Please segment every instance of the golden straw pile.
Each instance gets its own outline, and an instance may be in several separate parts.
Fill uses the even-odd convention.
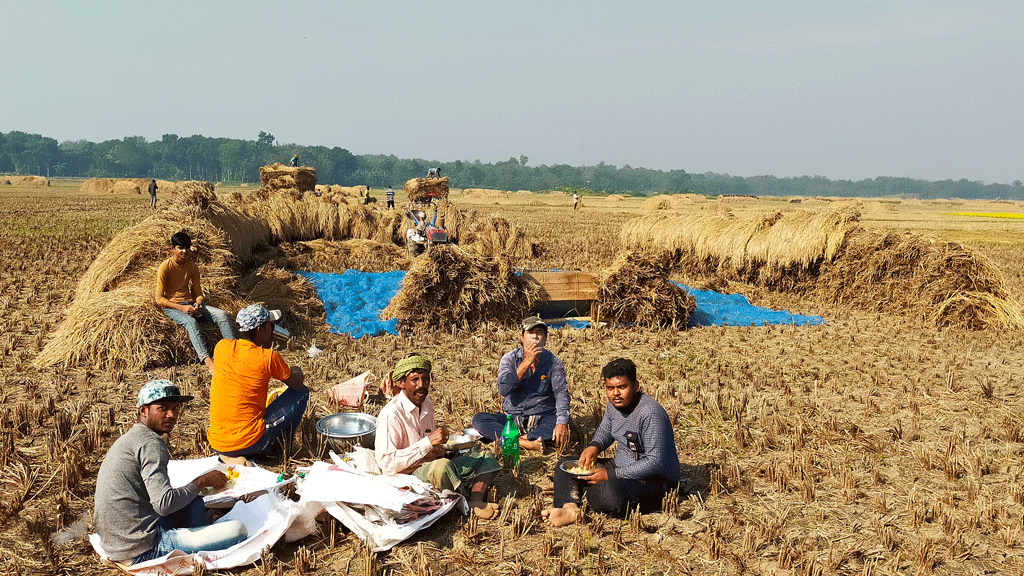
[[[415,202],[426,201],[433,198],[439,200],[447,198],[449,193],[449,177],[443,177],[441,178],[416,178],[408,180],[404,185],[404,189],[410,201]]]
[[[269,166],[261,166],[260,171],[261,184],[265,188],[271,190],[296,189],[300,192],[314,192],[317,181],[315,168],[306,166],[292,167],[276,163]]]
[[[527,240],[523,231],[517,226],[498,214],[495,214],[485,219],[473,220],[462,232],[461,243],[466,250],[476,255],[486,257],[495,257],[501,255],[519,261],[536,256],[537,248],[536,244]]]
[[[644,328],[674,326],[681,329],[685,329],[696,306],[696,300],[690,293],[670,281],[669,277],[673,264],[671,255],[664,250],[646,249],[621,252],[615,262],[600,274],[596,300],[592,309],[592,316],[597,320],[611,320]]]
[[[411,264],[406,250],[394,244],[377,242],[373,240],[361,239],[333,241],[319,239],[310,241],[281,244],[278,249],[282,255],[275,259],[275,264],[283,269],[330,273],[339,273],[347,269],[354,269],[366,272],[384,272],[396,270],[407,270]]]
[[[454,245],[438,245],[414,261],[403,282],[401,290],[382,313],[384,319],[398,318],[400,330],[445,330],[452,327],[469,328],[485,322],[495,322],[507,326],[512,325],[528,314],[536,295],[537,287],[516,275],[510,259],[504,256],[485,258],[472,255]]]
[[[730,214],[668,215],[655,213],[630,221],[623,227],[620,237],[625,247],[670,250],[683,274],[695,277],[717,277],[789,292],[817,292],[822,301],[851,303],[872,309],[898,311],[915,310],[939,326],[1024,328],[1024,318],[1020,305],[1009,297],[1002,274],[987,258],[955,243],[944,243],[914,234],[897,235],[864,231],[859,222],[859,212],[850,209],[766,214],[751,218],[737,218]]]
[[[30,187],[46,187],[50,186],[50,182],[48,178],[40,176],[32,175],[19,176],[15,175],[2,177],[2,182],[13,186]]]

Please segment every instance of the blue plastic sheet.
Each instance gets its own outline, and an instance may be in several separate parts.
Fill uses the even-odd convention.
[[[341,274],[317,273],[298,271],[294,273],[309,279],[315,287],[319,298],[324,302],[326,321],[332,332],[339,334],[347,334],[357,338],[365,336],[376,336],[384,333],[397,334],[397,320],[382,321],[379,315],[399,291],[406,272],[396,271],[381,273],[371,273],[350,269]]]
[[[297,272],[311,281],[324,305],[328,324],[332,332],[357,337],[397,333],[397,320],[381,321],[380,313],[398,292],[406,273],[402,271],[372,273],[355,270],[348,270],[340,274]],[[675,283],[695,296],[696,308],[690,319],[689,327],[704,326],[741,326],[777,324],[814,325],[825,323],[822,317],[803,315],[751,305],[745,296],[738,294],[726,295],[711,291],[698,290]],[[549,324],[551,328],[586,328],[590,322],[580,320],[568,320]]]

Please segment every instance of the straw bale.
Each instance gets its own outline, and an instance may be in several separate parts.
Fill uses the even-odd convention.
[[[275,261],[278,266],[290,270],[300,270],[313,272],[338,273],[348,269],[354,269],[366,272],[384,272],[396,270],[407,270],[411,263],[406,250],[394,244],[377,242],[373,240],[361,239],[339,241],[319,240],[281,244],[278,248],[281,254]]]
[[[695,298],[687,291],[668,280],[673,264],[673,259],[670,251],[655,249],[643,250],[621,252],[612,265],[600,273],[596,299],[592,309],[592,316],[600,320],[609,320],[644,328],[674,326],[685,329],[696,306]]]
[[[278,309],[283,310],[286,324],[308,330],[313,328],[312,320],[323,318],[324,312],[323,302],[318,298],[316,290],[312,283],[303,277],[278,267],[273,263],[267,263],[239,280],[239,291],[231,307],[234,311],[252,303],[261,303],[269,309]]]
[[[447,198],[449,191],[449,177],[443,177],[441,178],[414,178],[407,181],[403,186],[409,200],[413,202],[418,202],[427,201],[431,199],[443,199]]]
[[[613,202],[620,202],[625,200],[625,196],[620,194],[611,194],[606,197],[606,200]]]
[[[536,256],[537,248],[535,243],[527,241],[524,233],[517,225],[510,222],[499,214],[495,214],[487,218],[474,220],[468,224],[458,243],[469,252],[478,256],[489,257],[496,257],[500,255],[519,261]]]
[[[909,198],[903,199],[900,203],[900,205],[905,206],[923,206],[924,202],[919,199],[915,198]]]
[[[719,196],[719,202],[750,202],[758,200],[758,197],[754,195],[726,194]]]
[[[116,194],[140,194],[143,192],[137,183],[126,180],[120,180],[113,183],[110,192]]]
[[[678,194],[673,196],[689,200],[692,203],[702,203],[707,201],[707,199],[704,195],[693,193],[686,193],[682,194]]]
[[[528,313],[536,297],[537,287],[516,275],[510,259],[506,257],[485,258],[472,255],[454,245],[438,245],[415,260],[403,282],[401,290],[382,313],[382,318],[398,318],[400,330],[446,330],[451,328],[472,329],[486,322],[494,322],[506,326],[512,326]]]
[[[8,176],[7,180],[12,186],[31,187],[46,187],[50,186],[50,182],[48,178],[34,175],[27,175],[23,176]]]
[[[520,196],[532,196],[534,192],[527,190],[520,190],[514,193],[517,195]]]
[[[788,199],[789,204],[790,203],[801,203],[806,200],[804,197],[799,196],[795,196]]]
[[[558,190],[554,190],[550,192],[549,191],[549,196],[556,197],[563,197],[567,195],[564,191]]]
[[[642,210],[647,211],[668,210],[672,208],[671,201],[667,195],[659,195],[646,199],[641,206]]]
[[[317,182],[315,168],[307,166],[293,167],[276,163],[269,166],[260,167],[260,178],[262,186],[271,190],[288,189],[296,189],[301,192],[313,192]]]

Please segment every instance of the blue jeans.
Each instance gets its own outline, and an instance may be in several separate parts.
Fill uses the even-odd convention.
[[[161,518],[157,526],[157,535],[153,548],[134,558],[133,564],[155,559],[177,550],[190,554],[194,552],[220,550],[228,548],[246,539],[247,533],[243,523],[236,521],[228,521],[209,525],[206,520],[206,508],[202,498],[197,497],[186,507],[173,514]]]
[[[178,324],[184,327],[199,358],[201,363],[211,356],[201,335],[197,318],[172,308],[162,308],[164,314]],[[204,321],[216,323],[220,330],[222,337],[226,339],[237,339],[233,323],[225,312],[221,309],[203,304],[199,317]]]
[[[279,439],[290,436],[304,414],[309,400],[310,392],[307,387],[303,386],[299,389],[289,388],[283,392],[268,406],[264,417],[265,425],[264,435],[251,446],[233,451],[223,451],[217,453],[230,457],[263,455],[271,449]]]
[[[552,443],[554,429],[557,423],[557,418],[556,414],[528,416],[514,415],[518,427],[521,433],[525,433],[527,440],[541,439],[548,443]],[[500,437],[507,420],[506,413],[476,413],[473,418],[473,426],[482,436],[486,441],[493,441]],[[533,426],[529,428],[530,420],[533,420]]]

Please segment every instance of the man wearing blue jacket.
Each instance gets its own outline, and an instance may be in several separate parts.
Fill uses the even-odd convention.
[[[560,446],[566,444],[569,438],[570,398],[564,365],[560,359],[545,348],[547,340],[547,326],[537,315],[523,320],[521,338],[522,345],[504,355],[499,363],[497,390],[503,397],[503,413],[477,413],[473,419],[473,426],[485,439],[492,441],[500,437],[509,413],[513,416],[521,433],[520,446],[525,449],[543,451],[546,442]]]

